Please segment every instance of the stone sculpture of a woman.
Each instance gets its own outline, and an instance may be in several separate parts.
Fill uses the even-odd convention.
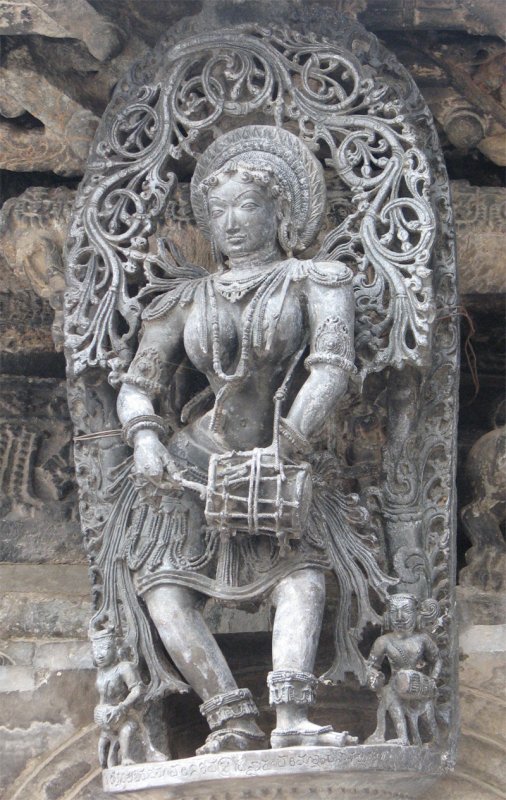
[[[123,719],[137,722],[129,753],[116,752],[120,726],[112,727],[129,686],[124,682],[100,717],[105,745],[113,752],[103,781],[107,792],[207,781],[234,797],[228,777],[239,777],[238,794],[248,791],[246,775],[284,781],[291,798],[300,778],[316,772],[332,795],[337,775],[352,770],[353,794],[370,795],[371,772],[379,792],[423,791],[426,784],[410,777],[441,773],[455,756],[455,655],[452,582],[453,482],[457,348],[456,299],[448,183],[429,112],[408,74],[363,27],[341,15],[314,15],[314,31],[279,28],[280,4],[258,4],[259,21],[227,27],[225,8],[203,12],[189,36],[186,21],[175,27],[119,82],[95,137],[71,221],[66,256],[65,343],[83,536],[90,563],[94,604],[89,633],[93,642],[113,640],[119,666],[140,677],[134,707]],[[389,739],[344,748],[372,732],[375,698],[357,685],[367,686],[367,655],[391,595],[410,595],[441,609],[433,635],[441,666],[430,700],[437,725],[406,746]],[[271,672],[262,664],[276,721],[269,743],[250,689],[236,679],[206,622],[218,604],[248,611],[273,609]],[[158,704],[160,698],[194,688],[211,732],[197,741],[199,757],[188,763],[189,742],[170,731],[175,759],[166,764],[140,765],[166,749],[162,719],[167,711],[175,727],[187,719],[179,701]],[[338,707],[327,708],[337,729],[309,721],[320,683],[344,684]],[[326,624],[334,635],[334,660],[322,676],[314,674],[324,607]],[[364,421],[372,417],[376,434],[372,445]],[[260,669],[256,652],[250,669]]]
[[[345,745],[355,738],[309,722],[308,710],[315,700],[317,680],[313,672],[325,601],[324,571],[332,569],[341,580],[341,601],[336,630],[336,662],[328,675],[330,680],[350,669],[360,674],[363,662],[349,627],[352,592],[359,603],[358,630],[376,615],[369,601],[368,584],[382,597],[391,581],[381,572],[356,526],[365,517],[355,498],[339,493],[332,460],[315,456],[310,442],[343,396],[354,368],[352,271],[339,261],[296,260],[291,253],[307,246],[319,231],[325,207],[325,186],[321,166],[302,141],[287,131],[267,126],[248,126],[220,136],[200,158],[192,180],[192,201],[196,219],[210,239],[221,268],[213,275],[184,263],[176,265],[162,249],[151,261],[151,281],[143,292],[156,294],[146,307],[136,356],[122,378],[117,407],[125,439],[134,451],[134,467],[118,501],[108,553],[109,570],[123,570],[119,584],[142,650],[145,624],[136,598],[141,597],[172,662],[203,701],[201,708],[212,730],[200,753],[261,747],[265,737],[254,720],[258,712],[250,692],[238,686],[199,609],[203,596],[250,606],[269,596],[276,610],[273,629],[273,668],[268,677],[270,700],[277,713],[277,725],[270,738],[273,747],[301,745]],[[170,381],[185,355],[191,369],[205,374],[216,401],[206,412],[193,400],[193,420],[168,438],[161,408],[166,407]],[[152,684],[159,667],[160,685],[173,685],[156,657],[158,667],[150,669]],[[309,376],[293,390],[290,379],[305,366]]]

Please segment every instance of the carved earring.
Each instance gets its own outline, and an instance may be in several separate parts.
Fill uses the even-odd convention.
[[[278,239],[281,247],[289,257],[293,257],[293,250],[297,242],[297,233],[291,220],[284,215],[281,219],[278,230]]]

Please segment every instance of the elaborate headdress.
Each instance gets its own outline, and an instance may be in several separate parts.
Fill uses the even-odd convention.
[[[95,630],[90,627],[88,633],[89,638],[92,642],[103,641],[109,642],[117,644],[117,638],[114,629],[110,628]]]
[[[404,605],[408,603],[417,607],[419,602],[417,597],[410,593],[393,593],[388,598],[388,606],[392,607],[400,605]]]
[[[259,169],[270,169],[290,202],[293,227],[296,235],[293,250],[302,251],[310,245],[318,233],[324,216],[326,199],[325,184],[322,167],[305,143],[293,134],[283,129],[272,126],[259,125],[242,127],[221,135],[207,149],[200,158],[195,169],[191,185],[191,201],[197,223],[207,237],[211,238],[206,194],[202,190],[202,183],[211,175],[222,169],[227,163],[233,161],[245,163]]]
[[[387,609],[383,616],[383,628],[386,630],[391,629],[391,611],[395,606],[404,605],[408,603],[414,607],[418,614],[417,619],[417,624],[427,628],[433,628],[437,621],[440,613],[440,607],[438,601],[432,598],[421,599],[410,593],[393,593],[388,597],[387,604]]]

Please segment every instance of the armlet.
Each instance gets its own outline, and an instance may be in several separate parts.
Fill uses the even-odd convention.
[[[329,262],[311,262],[307,274],[309,279],[315,283],[323,286],[336,287],[350,284],[353,277],[352,270],[342,262],[334,261]]]
[[[337,316],[329,317],[318,325],[314,338],[314,345],[311,353],[305,361],[305,366],[309,367],[316,363],[324,363],[335,366],[350,372],[357,372],[354,362],[354,351],[352,334],[349,324]]]
[[[305,359],[304,363],[307,369],[314,364],[323,363],[341,368],[345,371],[356,373],[357,369],[353,362],[338,355],[327,353],[315,352]]]
[[[121,382],[135,386],[144,391],[150,395],[159,395],[167,386],[167,380],[168,378],[166,368],[156,348],[150,347],[139,351],[133,360],[126,374],[121,377]]]

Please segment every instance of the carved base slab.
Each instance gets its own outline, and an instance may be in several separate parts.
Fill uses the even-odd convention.
[[[397,745],[342,747],[305,747],[216,754],[159,763],[150,763],[106,769],[103,774],[103,789],[111,793],[133,791],[164,786],[165,790],[155,797],[183,800],[213,800],[226,794],[228,800],[242,800],[242,798],[287,800],[295,798],[334,798],[360,800],[375,798],[383,800],[411,800],[424,794],[444,770],[440,754],[428,746],[401,747]]]

